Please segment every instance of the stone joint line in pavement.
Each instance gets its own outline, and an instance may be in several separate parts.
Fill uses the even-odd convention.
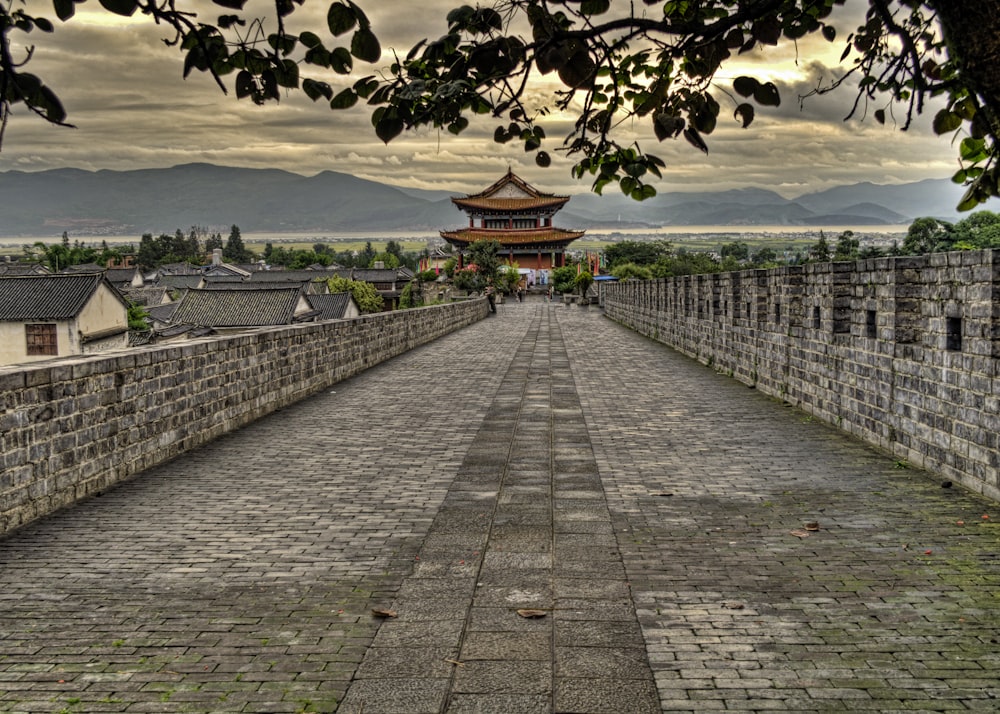
[[[404,580],[391,610],[399,616],[383,622],[342,705],[347,711],[452,712],[576,712],[596,711],[659,712],[660,708],[651,671],[645,663],[644,645],[611,529],[611,521],[575,390],[561,331],[548,310],[526,334],[417,557],[414,575]]]

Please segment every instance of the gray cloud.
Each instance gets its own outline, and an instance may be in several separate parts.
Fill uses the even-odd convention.
[[[165,28],[140,23],[121,27],[101,26],[84,15],[58,27],[54,36],[34,37],[38,47],[31,66],[59,93],[77,130],[53,128],[21,111],[10,122],[0,160],[0,169],[37,170],[65,166],[123,169],[159,167],[194,161],[261,168],[280,168],[309,175],[325,170],[348,172],[366,178],[401,185],[465,192],[488,185],[510,166],[538,187],[567,194],[588,190],[591,178],[576,181],[569,175],[573,162],[557,151],[570,120],[553,116],[545,123],[553,166],[541,170],[516,142],[501,146],[492,143],[494,120],[477,116],[462,137],[424,129],[398,137],[387,147],[375,137],[366,106],[338,113],[296,92],[274,105],[259,107],[223,94],[209,77],[196,72],[184,80],[179,50],[164,46]],[[842,39],[830,46],[814,37],[740,57],[742,69],[726,67],[726,83],[739,74],[769,70],[780,60],[797,60],[807,79],[777,80],[784,99],[780,108],[760,108],[753,126],[743,131],[732,117],[733,102],[719,93],[723,108],[718,130],[709,138],[710,154],[702,155],[683,140],[656,142],[647,119],[622,128],[622,143],[637,140],[644,149],[661,156],[669,165],[659,190],[688,190],[756,185],[795,194],[853,181],[896,182],[946,176],[955,169],[954,149],[946,139],[933,137],[925,120],[906,133],[868,121],[843,122],[854,96],[848,86],[831,96],[811,97],[801,109],[795,98],[811,89],[819,75],[833,76],[829,58],[839,55]],[[390,47],[403,54],[422,36],[437,37],[445,31],[445,15],[457,0],[361,2],[381,39],[386,59]],[[326,2],[309,1],[293,15],[296,30],[325,26]],[[852,0],[837,12],[840,39],[862,21],[866,2]],[[538,84],[531,93],[544,100],[552,89]],[[329,80],[339,88],[354,80],[335,76]],[[252,0],[263,12],[268,2]],[[356,76],[373,70],[359,66]]]

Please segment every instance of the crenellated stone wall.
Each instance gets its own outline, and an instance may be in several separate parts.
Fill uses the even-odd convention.
[[[605,287],[605,307],[607,316],[739,380],[794,405],[896,455],[902,459],[1000,501],[1000,249],[830,263],[646,281],[629,281]]]
[[[234,336],[207,338],[167,346],[142,348],[103,355],[57,359],[38,364],[0,369],[0,534],[104,490],[117,483],[397,355],[486,317],[488,308],[485,298],[403,311],[378,313],[347,320],[262,329]]]

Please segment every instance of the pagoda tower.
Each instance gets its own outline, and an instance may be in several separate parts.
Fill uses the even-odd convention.
[[[508,169],[508,173],[495,183],[479,193],[462,197],[452,197],[452,202],[469,215],[469,227],[439,233],[445,240],[460,251],[479,240],[497,240],[501,245],[500,256],[518,264],[519,268],[535,271],[547,271],[565,265],[565,250],[570,243],[584,235],[584,231],[563,230],[552,225],[553,216],[568,202],[570,196],[559,196],[540,192]]]

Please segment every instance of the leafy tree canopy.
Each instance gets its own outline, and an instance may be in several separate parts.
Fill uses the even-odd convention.
[[[672,250],[669,242],[662,240],[655,241],[625,241],[617,242],[604,249],[604,252],[608,267],[614,272],[614,267],[621,264],[630,263],[641,266],[654,264],[659,260],[670,255]]]
[[[365,281],[357,281],[339,277],[333,277],[328,280],[328,286],[331,293],[350,292],[361,313],[365,314],[384,311],[384,301],[373,284]]]
[[[812,34],[843,45],[846,74],[814,91],[822,94],[848,82],[857,89],[847,116],[871,116],[880,123],[899,120],[903,129],[937,97],[934,131],[957,138],[961,166],[954,179],[969,186],[959,208],[967,210],[997,193],[1000,122],[1000,17],[995,3],[978,0],[868,0],[865,22],[842,38],[830,23],[846,0],[497,0],[492,6],[461,5],[445,16],[443,34],[417,42],[406,55],[357,79],[356,63],[380,64],[383,52],[373,24],[354,0],[328,0],[326,27],[295,27],[295,13],[306,0],[276,0],[268,17],[254,17],[243,10],[247,0],[213,0],[215,12],[197,0],[98,0],[106,11],[123,16],[144,15],[171,33],[165,40],[182,52],[184,77],[195,71],[209,74],[222,89],[259,104],[279,100],[283,91],[296,89],[338,111],[366,101],[376,135],[387,143],[408,128],[432,127],[460,135],[477,113],[494,117],[496,142],[520,142],[542,167],[551,163],[540,118],[557,111],[570,115],[569,127],[557,149],[576,159],[573,175],[592,178],[595,192],[613,183],[639,201],[657,193],[648,180],[661,175],[665,163],[630,138],[631,127],[642,127],[658,141],[683,137],[696,150],[708,152],[708,139],[722,120],[749,128],[758,113],[787,101],[774,83],[731,71],[731,60],[752,49],[794,42]],[[53,20],[28,13],[18,0],[0,1],[0,140],[11,108],[21,104],[48,122],[67,126],[68,114],[54,91],[29,69],[36,42],[57,29]],[[84,0],[52,0],[58,22],[70,21]],[[543,75],[557,77],[562,89],[540,91],[537,80]]]

